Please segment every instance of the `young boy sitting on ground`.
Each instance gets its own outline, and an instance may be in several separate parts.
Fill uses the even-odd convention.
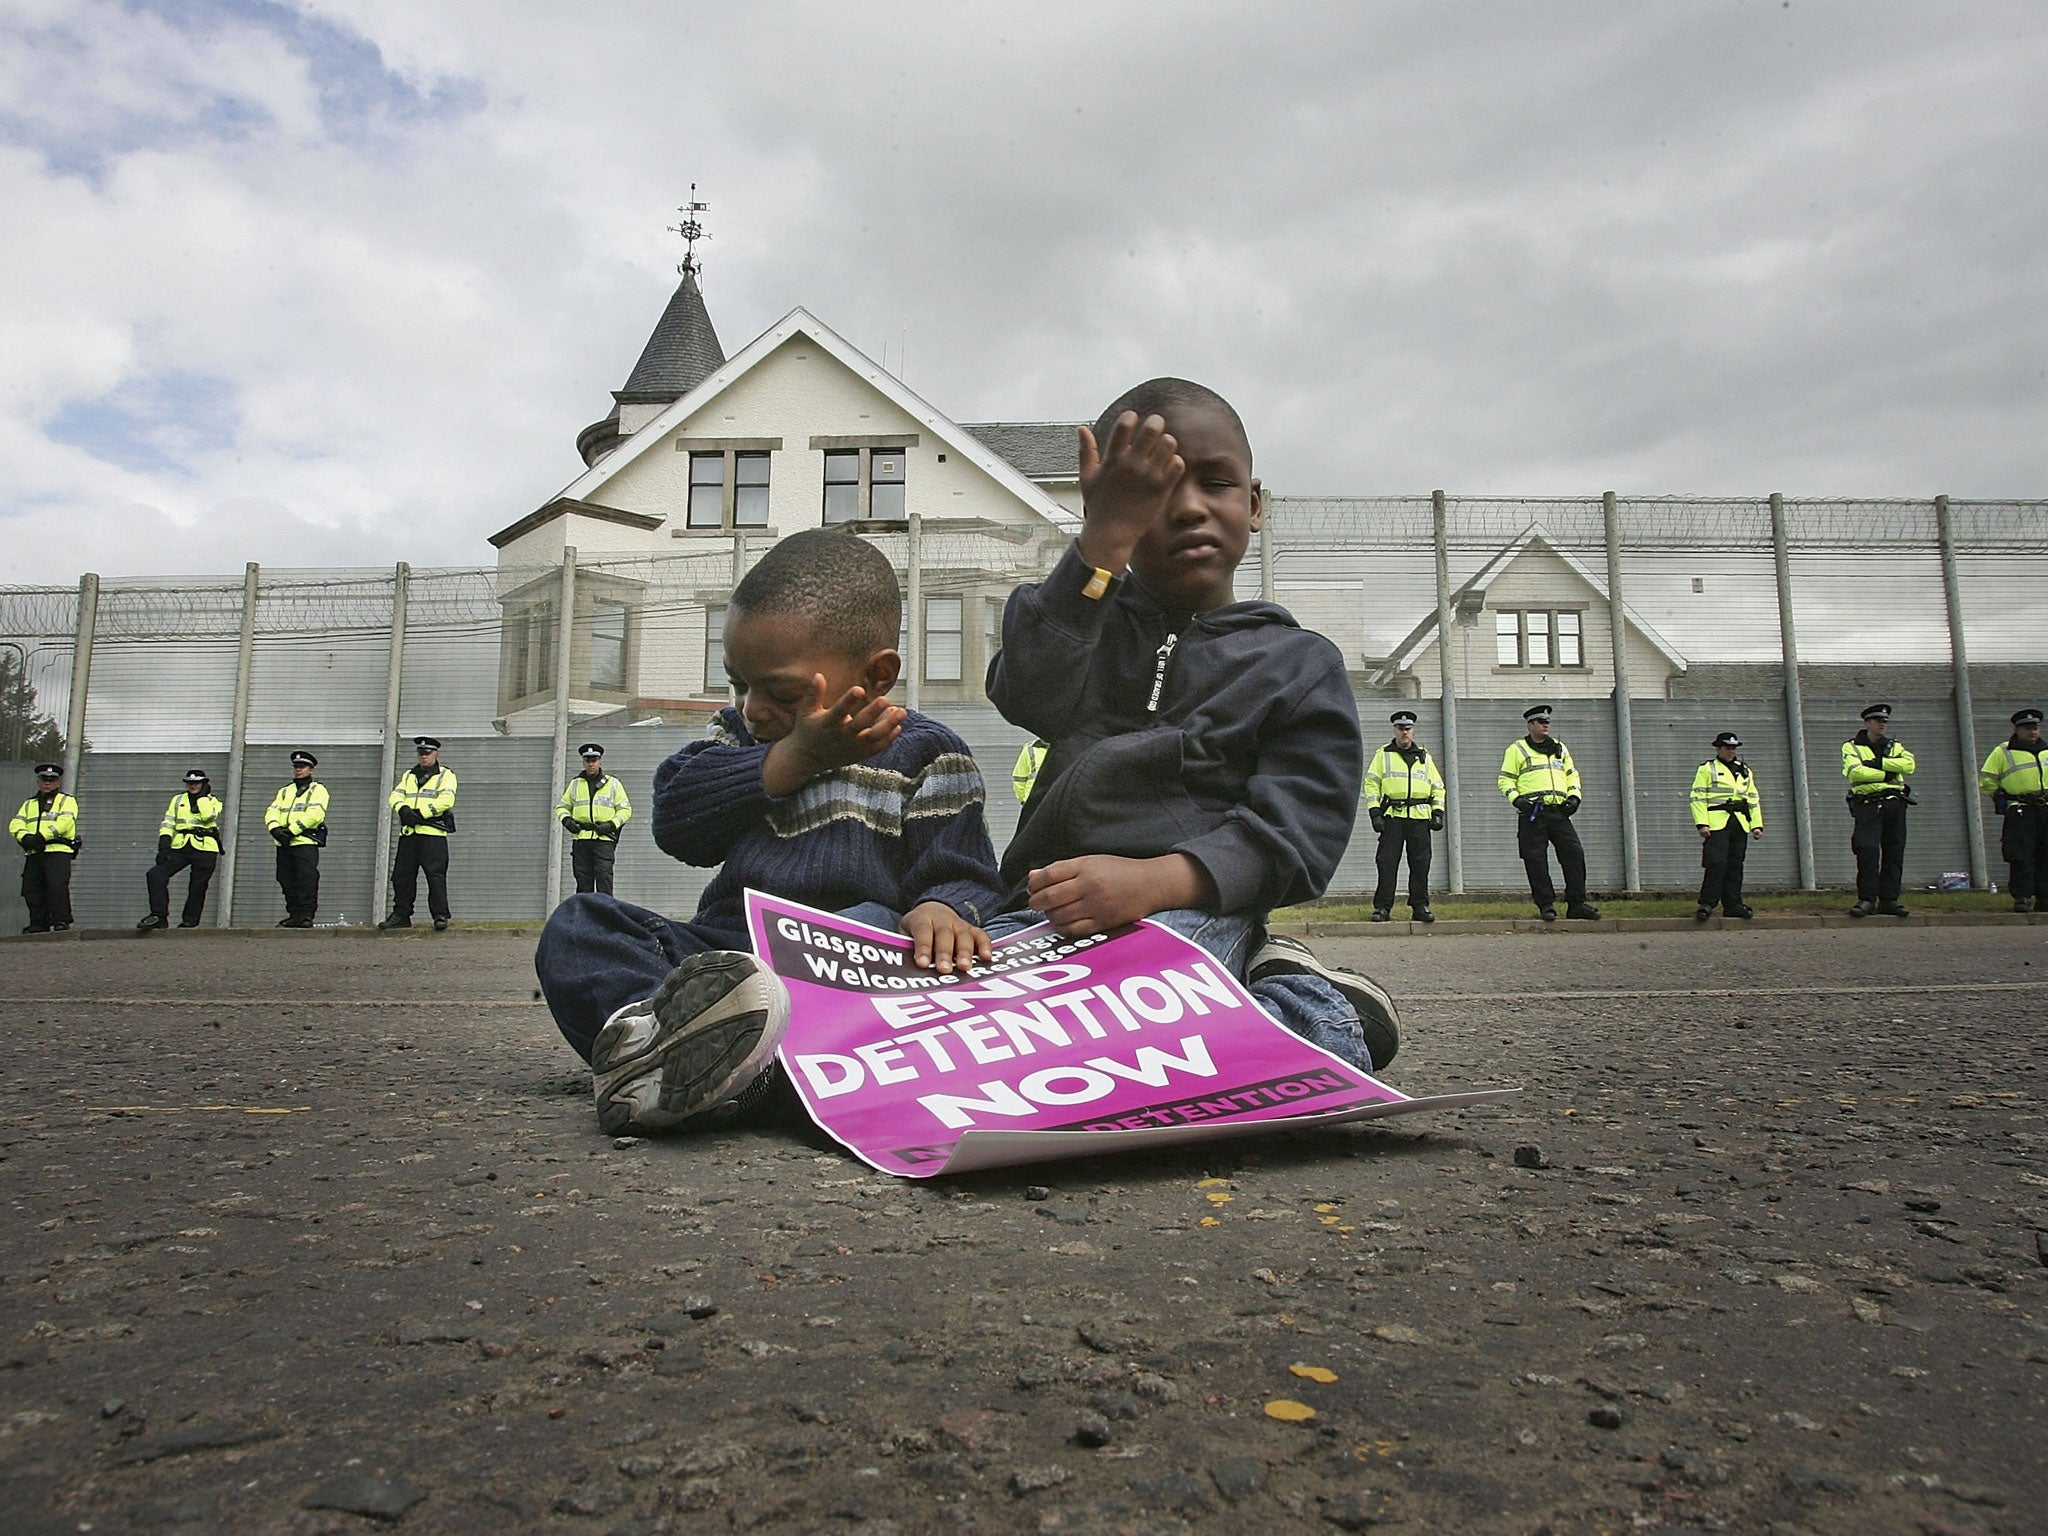
[[[1004,607],[1001,650],[988,667],[987,694],[1009,721],[1052,742],[1001,868],[1013,905],[1032,909],[999,919],[998,934],[1045,917],[1065,935],[1093,934],[1149,917],[1190,938],[1231,967],[1281,1024],[1366,1071],[1385,1066],[1399,1046],[1393,1001],[1370,979],[1323,965],[1304,945],[1264,932],[1268,912],[1321,895],[1350,839],[1362,779],[1362,737],[1341,651],[1270,602],[1235,600],[1233,577],[1262,516],[1248,437],[1234,409],[1212,390],[1180,379],[1155,379],[1130,390],[1079,436],[1085,526],[1046,581],[1017,588]]]
[[[721,865],[687,925],[601,894],[572,895],[554,911],[534,960],[545,998],[564,1037],[591,1066],[600,1124],[606,1132],[694,1129],[750,1118],[780,1096],[773,1056],[787,1023],[788,998],[780,982],[750,951],[742,894],[751,887],[911,936],[918,966],[957,972],[991,956],[983,924],[999,909],[1001,887],[984,818],[984,783],[964,741],[942,724],[886,701],[899,673],[900,597],[894,570],[884,555],[853,533],[819,528],[781,539],[733,591],[724,626],[724,663],[737,703],[721,710],[704,736],[667,759],[654,774],[653,831],[660,848],[693,866]]]

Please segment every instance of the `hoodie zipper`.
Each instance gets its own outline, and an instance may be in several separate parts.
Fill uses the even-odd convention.
[[[1160,647],[1156,650],[1155,674],[1147,708],[1147,713],[1156,713],[1160,702],[1169,661],[1178,639],[1178,632],[1168,634]]]

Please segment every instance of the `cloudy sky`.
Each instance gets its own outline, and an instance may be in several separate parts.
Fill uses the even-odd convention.
[[[607,408],[675,283],[675,210],[693,180],[711,206],[704,289],[728,353],[803,304],[957,420],[1085,418],[1135,378],[1171,371],[1211,381],[1241,405],[1269,485],[1293,493],[1954,495],[2034,498],[2048,492],[2048,197],[2037,165],[2048,134],[2048,9],[2035,0],[1939,6],[1836,0],[1277,4],[562,4],[549,0],[0,0],[0,582],[328,564],[487,562],[486,535],[545,501],[580,470],[574,435]]]

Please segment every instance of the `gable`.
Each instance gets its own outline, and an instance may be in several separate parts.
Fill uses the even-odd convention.
[[[677,436],[781,438],[777,452],[821,455],[820,436],[904,439],[913,431],[918,437],[907,498],[908,509],[930,517],[995,515],[1007,503],[1027,520],[1065,530],[1078,524],[1071,514],[993,451],[800,308],[793,311],[568,486],[562,495],[656,515],[673,515],[683,503],[675,498],[655,506],[661,492],[687,485],[687,452],[678,450]],[[792,462],[794,474],[806,479],[816,460]],[[807,517],[782,531],[817,521]]]

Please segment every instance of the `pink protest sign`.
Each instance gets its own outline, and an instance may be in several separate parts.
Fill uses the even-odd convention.
[[[789,987],[792,1017],[778,1056],[813,1119],[865,1162],[905,1177],[1257,1132],[1279,1122],[1347,1120],[1494,1097],[1493,1092],[1412,1100],[1277,1025],[1221,963],[1181,936],[1149,923],[1090,938],[1063,939],[1045,924],[997,943],[994,963],[963,976],[940,976],[913,965],[908,938],[749,890],[746,909],[756,951]]]

